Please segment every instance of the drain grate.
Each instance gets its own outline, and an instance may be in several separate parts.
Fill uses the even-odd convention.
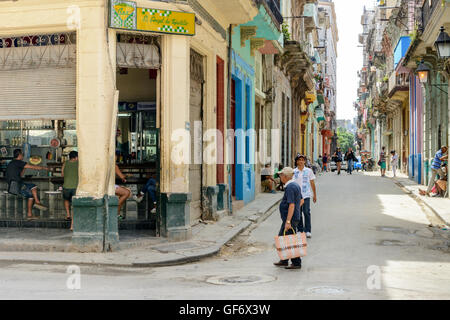
[[[335,287],[323,286],[321,287],[315,287],[307,289],[308,292],[316,294],[329,295],[339,295],[348,292],[348,290],[341,288]]]
[[[220,285],[231,285],[250,284],[254,284],[270,282],[277,280],[275,277],[262,275],[237,275],[239,276],[233,275],[227,276],[217,276],[206,279],[208,283]]]

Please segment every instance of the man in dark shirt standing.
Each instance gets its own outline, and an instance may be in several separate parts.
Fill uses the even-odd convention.
[[[300,209],[304,201],[302,197],[300,186],[293,180],[294,170],[288,167],[282,170],[279,174],[281,181],[285,186],[285,193],[279,208],[282,221],[281,228],[279,232],[279,236],[293,234],[297,228],[300,221]],[[287,269],[301,269],[301,257],[297,258],[291,259],[292,265],[289,266],[289,260],[283,260],[273,264],[276,266],[284,267]]]
[[[13,153],[14,158],[8,165],[6,169],[6,179],[8,183],[8,190],[10,190],[10,186],[12,181],[16,181],[19,185],[20,193],[24,198],[28,199],[28,208],[27,219],[33,219],[32,215],[33,201],[35,201],[34,207],[38,209],[43,211],[47,210],[47,207],[41,204],[37,195],[37,186],[30,183],[26,183],[22,180],[22,176],[25,169],[42,170],[50,170],[46,167],[37,166],[28,164],[27,162],[23,161],[23,152],[19,149],[15,149]]]

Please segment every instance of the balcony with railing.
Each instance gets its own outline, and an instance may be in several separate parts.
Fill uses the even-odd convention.
[[[303,15],[305,18],[304,20],[305,24],[305,29],[309,32],[314,29],[319,27],[318,22],[319,18],[318,17],[318,7],[316,3],[306,3],[304,6],[304,11]]]
[[[401,73],[399,74],[395,72],[393,72],[390,77],[389,80],[389,97],[393,99],[397,99],[402,100],[407,97],[409,90],[409,74],[405,73]]]

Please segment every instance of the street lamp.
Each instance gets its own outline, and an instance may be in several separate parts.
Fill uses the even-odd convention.
[[[435,43],[435,47],[436,47],[439,58],[443,59],[450,58],[450,39],[449,35],[445,32],[445,30],[443,26],[441,26],[440,31],[440,33]]]
[[[427,83],[430,70],[426,64],[425,65],[424,60],[422,60],[416,70],[417,74],[418,74],[420,83]]]

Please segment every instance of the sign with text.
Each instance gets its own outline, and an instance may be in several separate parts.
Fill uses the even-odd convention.
[[[141,31],[163,33],[186,35],[195,35],[195,14],[193,13],[180,12],[168,10],[145,8],[137,7],[136,2],[123,0],[110,0],[110,19],[109,24],[111,28]]]
[[[162,33],[167,33],[187,35],[195,35],[195,14],[191,13],[178,12],[174,11],[143,8],[138,8],[137,13],[137,29],[141,31],[150,31]]]

